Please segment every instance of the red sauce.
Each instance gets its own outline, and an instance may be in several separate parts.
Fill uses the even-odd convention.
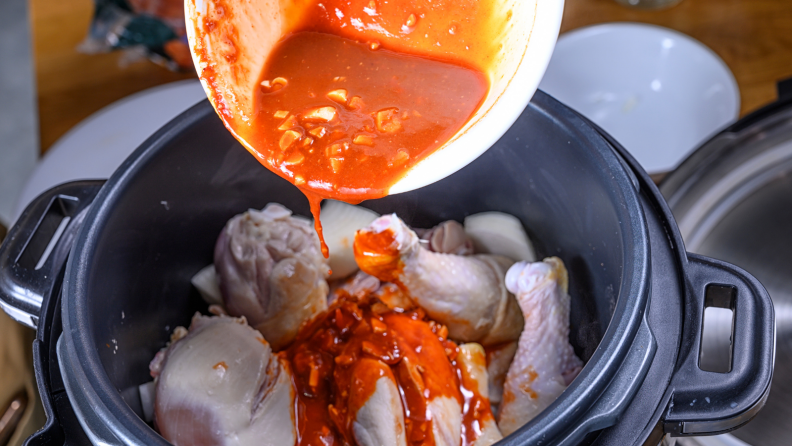
[[[256,94],[256,113],[248,132],[239,132],[260,154],[259,158],[266,167],[292,182],[309,195],[314,215],[318,216],[318,198],[331,198],[354,202],[387,195],[388,189],[412,167],[452,137],[474,113],[484,99],[488,86],[483,74],[472,69],[444,62],[394,52],[381,47],[373,51],[369,45],[329,34],[302,32],[287,37],[274,49],[261,75],[262,85]],[[317,223],[317,231],[321,237],[321,228]]]
[[[456,344],[446,338],[448,329],[427,319],[422,309],[403,312],[391,311],[374,298],[368,303],[357,303],[347,296],[341,296],[328,310],[303,328],[292,345],[282,353],[291,364],[296,395],[295,406],[298,445],[316,445],[355,444],[352,426],[357,412],[373,393],[380,377],[387,376],[394,380],[399,390],[405,417],[405,432],[408,445],[433,445],[432,420],[426,404],[434,398],[442,396],[456,399],[462,407],[465,438],[476,437],[477,428],[487,415],[491,417],[488,400],[479,400],[461,383],[455,360],[459,351]]]
[[[278,172],[302,189],[314,192],[322,197],[356,201],[386,195],[389,187],[412,166],[453,136],[475,112],[486,93],[487,84],[483,74],[457,65],[393,52],[383,48],[373,51],[364,44],[328,34],[305,32],[289,36],[275,48],[262,74],[264,85],[256,94],[257,113],[252,123],[252,134],[243,137],[262,154],[267,167]]]
[[[356,262],[361,270],[383,281],[400,284],[399,278],[403,268],[403,263],[396,243],[394,233],[390,228],[378,233],[371,231],[357,231],[353,247]],[[404,292],[407,290],[400,285]]]
[[[357,41],[377,44],[391,50],[471,66],[485,73],[501,48],[498,37],[504,28],[510,25],[511,13],[507,12],[506,17],[495,17],[490,1],[476,0],[308,0],[293,2],[294,8],[290,13],[292,23],[288,27],[292,32],[313,31],[337,35]]]

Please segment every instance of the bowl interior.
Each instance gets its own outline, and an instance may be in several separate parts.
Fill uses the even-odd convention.
[[[81,326],[79,346],[89,353],[82,366],[96,369],[87,374],[111,389],[108,396],[130,415],[125,424],[141,424],[131,413],[141,414],[137,386],[151,380],[147,365],[177,325],[188,325],[193,313],[207,308],[189,282],[192,275],[212,261],[215,240],[227,220],[235,214],[276,201],[302,215],[309,216],[308,202],[296,188],[259,165],[228,133],[205,101],[192,109],[142,146],[110,180],[94,220],[82,232],[92,238],[77,255],[88,260],[79,280],[84,283],[85,295],[74,296],[73,326]],[[582,121],[571,121],[573,114],[541,92],[503,139],[477,161],[452,176],[420,190],[363,203],[380,213],[395,212],[409,224],[425,228],[449,219],[461,221],[467,215],[484,211],[501,211],[517,216],[524,224],[541,257],[560,256],[568,267],[572,300],[570,341],[583,361],[591,359],[618,305],[640,269],[633,226],[637,218],[629,213],[636,196],[624,193],[631,186],[615,155]]]

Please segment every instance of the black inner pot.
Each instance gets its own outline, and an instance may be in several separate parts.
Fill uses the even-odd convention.
[[[229,218],[250,208],[261,208],[270,202],[281,203],[300,215],[309,216],[307,200],[295,187],[260,166],[225,129],[206,100],[164,127],[132,155],[106,184],[95,201],[78,236],[65,273],[63,306],[64,338],[80,371],[64,366],[62,373],[75,375],[90,406],[107,425],[141,444],[168,444],[138,417],[141,413],[137,386],[151,380],[147,366],[177,325],[188,325],[193,312],[207,309],[189,280],[198,270],[212,262],[214,241]],[[570,340],[579,356],[587,363],[586,368],[554,405],[503,443],[515,444],[564,434],[596,400],[615,375],[634,338],[648,295],[649,264],[646,225],[636,194],[634,181],[616,154],[595,130],[547,95],[539,92],[511,130],[491,149],[457,174],[419,190],[362,204],[381,213],[395,212],[410,225],[426,228],[448,219],[460,221],[467,215],[483,211],[501,211],[520,217],[541,256],[559,256],[569,268],[572,303]]]

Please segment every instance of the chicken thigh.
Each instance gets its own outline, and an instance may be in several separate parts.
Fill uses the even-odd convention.
[[[262,211],[252,210],[234,217],[227,223],[216,242],[214,260],[225,307],[231,316],[245,316],[252,327],[260,331],[275,350],[279,350],[293,340],[301,324],[327,308],[328,285],[326,279],[329,273],[329,267],[321,252],[318,240],[307,220],[291,216],[291,211],[278,204],[270,203]]]
[[[516,299],[504,286],[505,272],[513,262],[506,257],[494,255],[482,255],[466,256],[433,252],[420,245],[418,236],[394,214],[380,217],[367,227],[357,232],[354,247],[356,261],[363,271],[383,281],[396,283],[418,305],[433,319],[448,326],[450,338],[461,342],[477,342],[485,346],[517,340],[524,325]]]
[[[183,336],[158,354],[150,365],[152,376],[156,377],[155,423],[162,436],[176,446],[257,446],[294,444],[296,437],[294,425],[294,396],[288,366],[273,353],[268,343],[242,319],[223,316],[207,317],[196,314],[187,335],[183,329],[175,331],[176,337]]]
[[[497,424],[504,435],[508,435],[532,419],[554,401],[566,388],[581,370],[583,363],[575,354],[569,342],[569,322],[570,298],[567,292],[568,284],[567,271],[559,257],[552,257],[536,263],[520,262],[510,268],[506,277],[506,285],[517,297],[525,319],[525,328],[520,337],[517,350],[506,377]]]

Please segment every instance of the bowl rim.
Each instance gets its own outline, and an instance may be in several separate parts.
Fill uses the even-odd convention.
[[[463,168],[484,153],[500,139],[511,127],[528,105],[537,90],[551,59],[559,34],[564,8],[565,0],[536,0],[534,19],[528,42],[518,68],[506,88],[489,110],[463,133],[455,135],[449,143],[442,146],[412,167],[406,174],[389,189],[389,194],[396,194],[410,191],[437,182]]]

